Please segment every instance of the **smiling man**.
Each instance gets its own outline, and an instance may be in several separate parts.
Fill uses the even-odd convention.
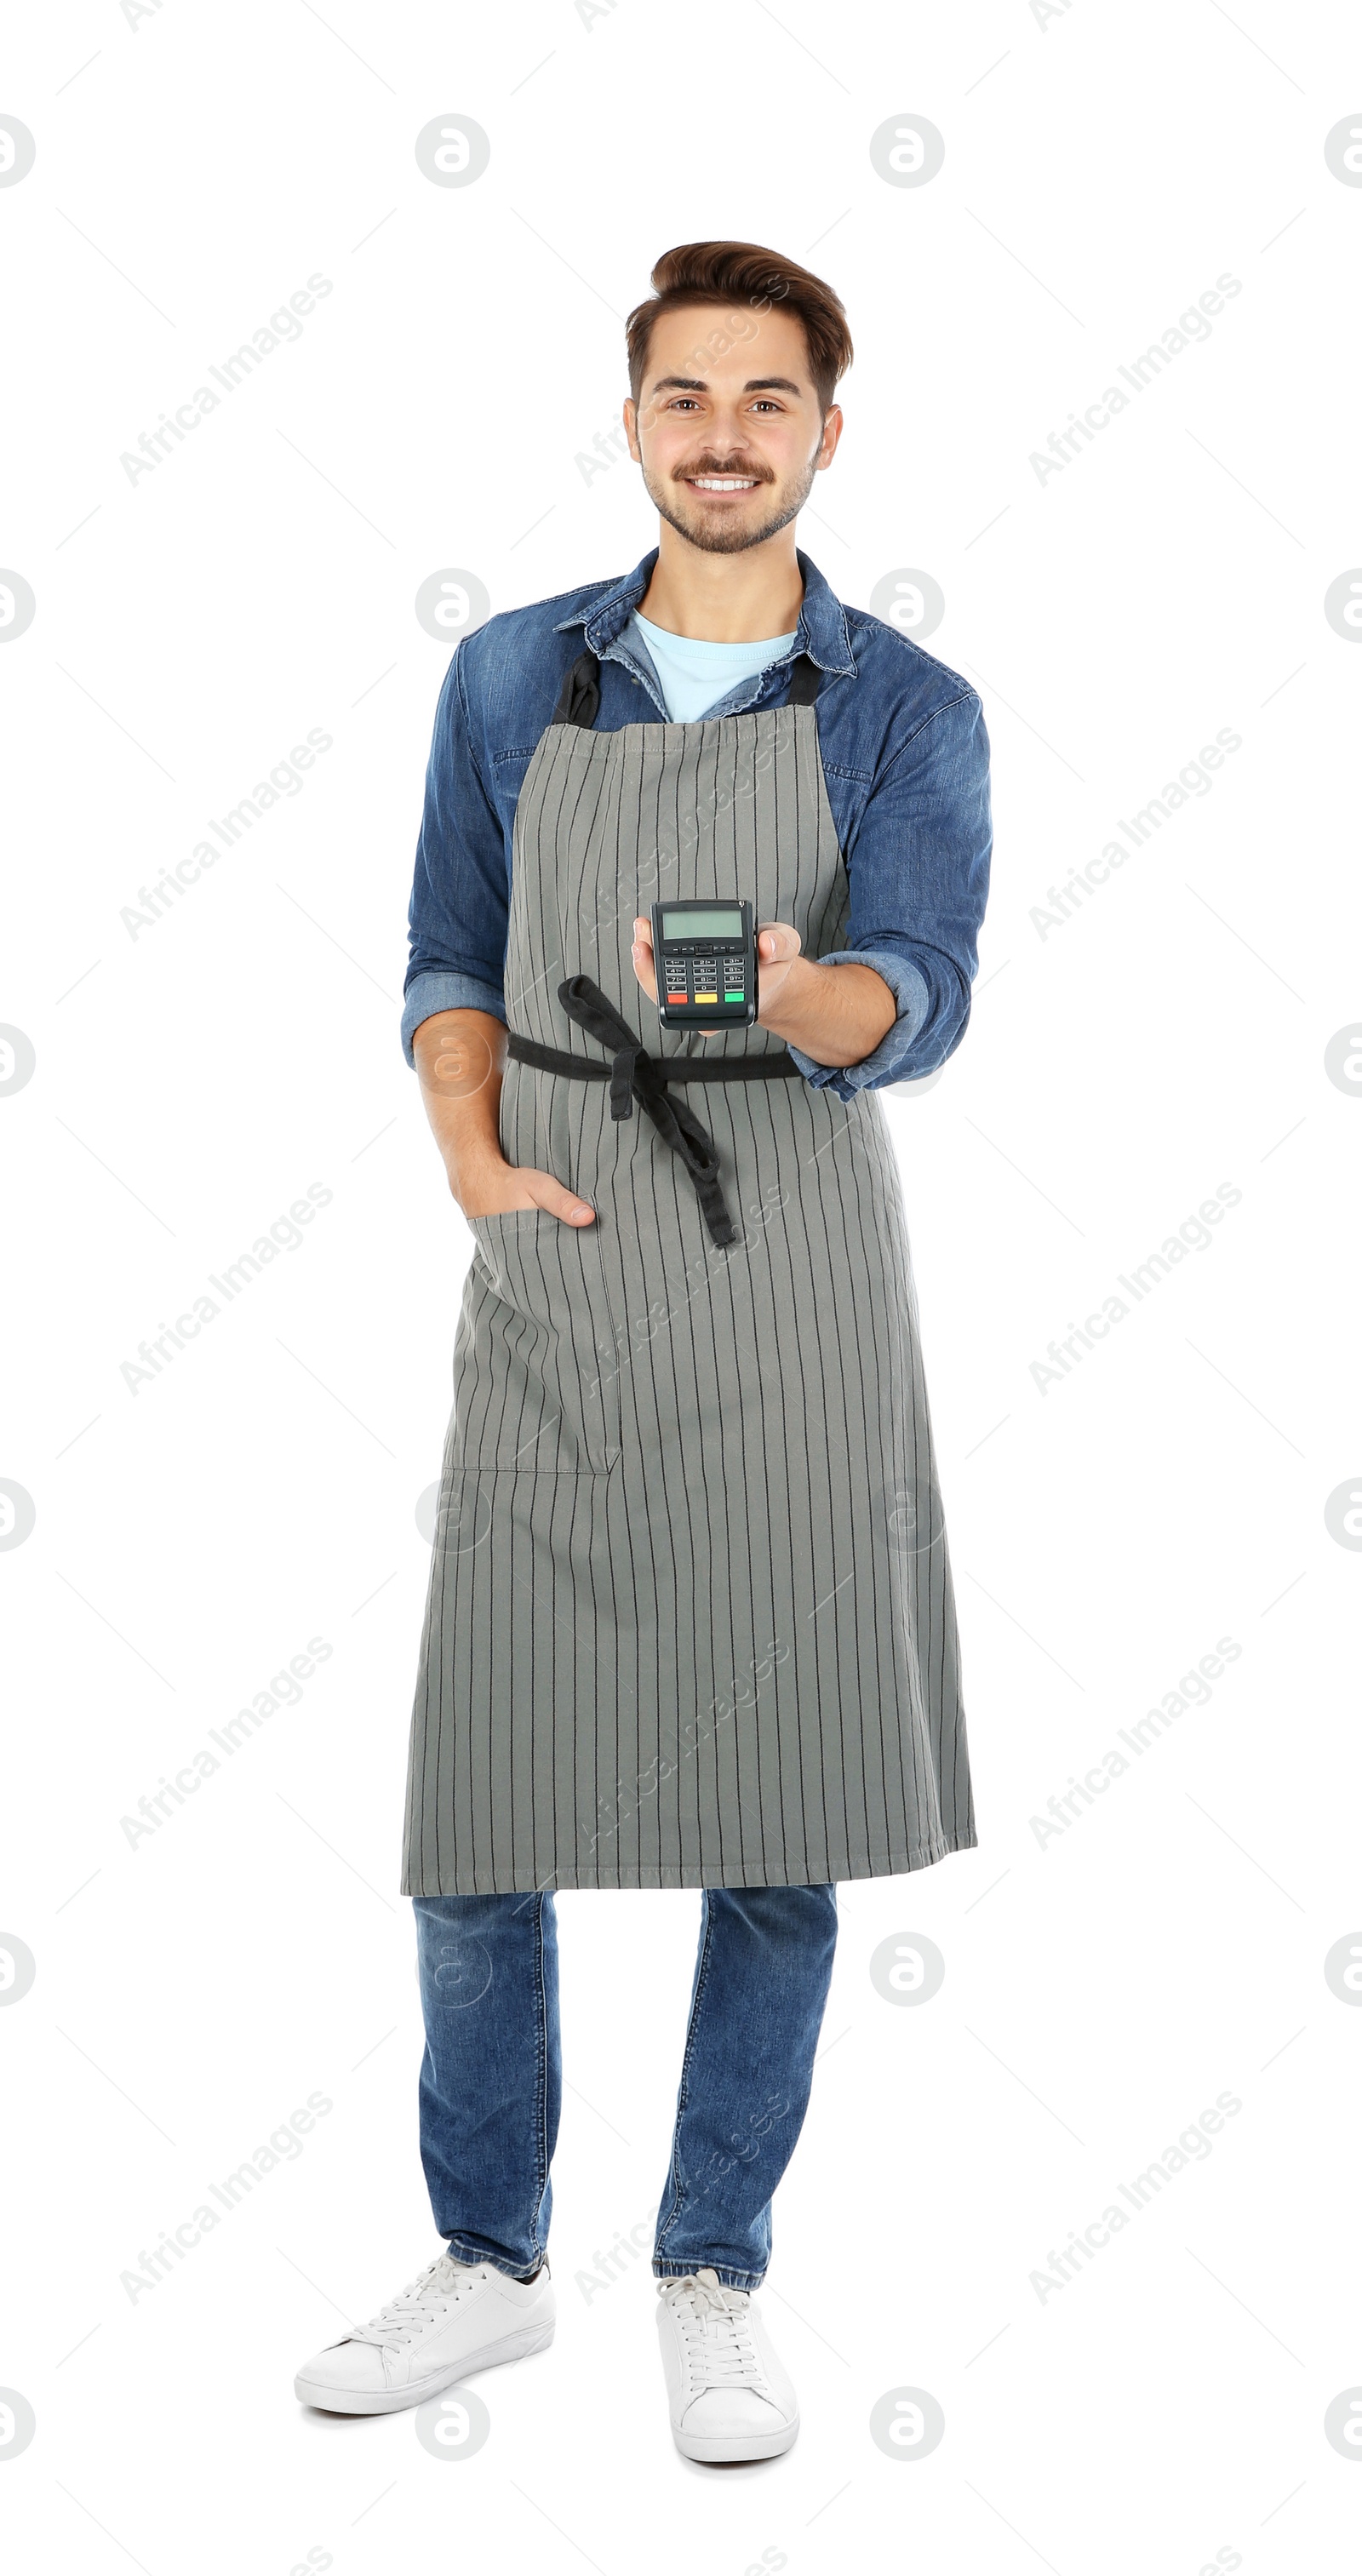
[[[844,308],[824,280],[757,245],[707,241],[666,253],[628,324],[627,441],[661,526],[635,570],[493,618],[458,645],[439,700],[416,867],[403,1034],[452,1190],[475,1239],[454,1338],[454,1391],[412,1725],[402,1890],[414,1898],[426,2045],[420,2076],[421,2153],[443,2251],[384,2310],[303,2366],[298,2396],[331,2411],[388,2412],[551,2342],[555,2312],[546,2256],[561,2089],[555,1890],[700,1889],[700,1938],[652,2263],[672,2437],[697,2462],[767,2459],[795,2441],[797,2400],[753,2300],[771,2257],[771,2202],[803,2123],[836,1942],[836,1882],[915,1871],[975,1842],[951,1577],[931,1441],[900,1182],[879,1089],[942,1064],[965,1033],[990,861],[986,731],[975,691],[891,626],[840,602],[795,539],[795,521],[843,431],[834,391],[852,356]],[[808,2261],[848,2260],[842,2210],[809,2216]],[[667,1020],[659,1012],[654,906],[663,924]]]

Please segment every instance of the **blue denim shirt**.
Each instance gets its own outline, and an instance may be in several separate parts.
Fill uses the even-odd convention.
[[[955,1049],[966,1027],[991,856],[987,734],[979,698],[969,684],[893,627],[838,600],[811,559],[796,553],[806,588],[790,652],[744,680],[707,713],[718,717],[787,702],[791,663],[805,650],[825,675],[816,704],[822,767],[850,890],[848,946],[829,958],[874,967],[895,995],[897,1017],[878,1047],[852,1067],[826,1067],[792,1046],[790,1053],[809,1082],[841,1096],[934,1071]],[[437,705],[413,887],[402,1040],[410,1063],[414,1031],[427,1016],[451,1007],[476,1007],[506,1020],[503,984],[515,807],[529,761],[552,715],[564,674],[586,644],[602,661],[598,732],[667,718],[655,684],[624,633],[658,558],[655,548],[629,574],[496,615],[458,643]]]

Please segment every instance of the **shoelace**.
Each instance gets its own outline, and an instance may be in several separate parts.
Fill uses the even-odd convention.
[[[451,2256],[441,2256],[363,2326],[352,2326],[346,2339],[396,2348],[404,2345],[459,2297],[474,2275],[473,2267],[459,2266]]]
[[[662,2283],[661,2290],[682,2325],[687,2364],[693,2382],[707,2386],[766,2388],[765,2374],[752,2339],[750,2319],[750,2293],[726,2288],[711,2270]]]

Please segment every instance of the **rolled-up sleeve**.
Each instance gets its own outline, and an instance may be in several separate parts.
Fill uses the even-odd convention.
[[[930,1073],[947,1059],[965,1034],[977,961],[977,939],[987,900],[992,843],[988,737],[979,699],[967,691],[919,724],[876,779],[846,857],[850,887],[849,944],[819,962],[865,964],[881,975],[895,997],[896,1019],[876,1048],[856,1065],[828,1068],[792,1046],[789,1053],[811,1084],[849,1100],[859,1091]]]
[[[409,912],[410,957],[405,981],[401,1036],[407,1063],[414,1063],[412,1040],[418,1026],[435,1012],[458,1007],[478,1008],[506,1020],[503,980],[509,905],[509,882],[504,835],[478,765],[471,736],[461,644],[451,660],[436,711]]]

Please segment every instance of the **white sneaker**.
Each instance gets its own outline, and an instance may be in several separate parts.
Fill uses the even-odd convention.
[[[777,2357],[749,2293],[722,2286],[712,2268],[697,2274],[659,2280],[657,2317],[674,2440],[685,2457],[704,2462],[737,2462],[770,2458],[789,2450],[798,2434],[799,2420],[795,2390]]]
[[[371,2319],[305,2362],[295,2379],[295,2393],[302,2402],[327,2411],[358,2414],[381,2413],[416,2406],[443,2388],[493,2364],[511,2361],[546,2347],[553,2339],[556,2306],[546,2261],[532,2283],[522,2283],[487,2264],[467,2265],[444,2253]]]

